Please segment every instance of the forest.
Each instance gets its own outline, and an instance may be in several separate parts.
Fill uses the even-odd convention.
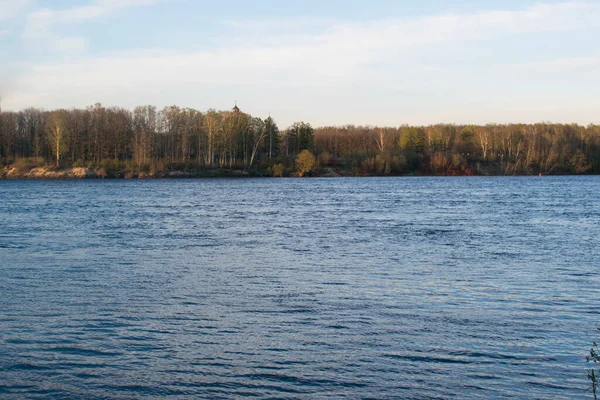
[[[159,110],[153,106],[140,106],[133,110],[96,104],[84,109],[69,109],[47,110],[31,108],[20,111],[0,111],[0,171],[0,177],[6,177],[10,170],[16,178],[34,168],[62,169],[67,168],[84,168],[97,171],[99,177],[145,177],[180,176],[208,176],[215,171],[241,171],[250,176],[329,176],[472,175],[589,174],[600,174],[600,125],[554,124],[550,123],[469,125],[442,124],[423,126],[378,127],[349,125],[313,128],[309,123],[298,122],[282,130],[271,117],[263,119],[244,113],[236,106],[230,111],[209,110],[205,112],[172,106]]]

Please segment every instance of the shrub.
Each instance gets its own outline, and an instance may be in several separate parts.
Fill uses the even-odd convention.
[[[323,152],[319,154],[318,159],[319,164],[324,166],[328,166],[330,165],[331,157],[329,153],[327,152]]]
[[[12,164],[12,166],[21,172],[27,172],[34,168],[39,167],[43,167],[47,165],[43,158],[16,158]]]
[[[296,170],[299,177],[303,176],[307,173],[311,172],[315,166],[316,162],[314,155],[308,150],[303,150],[296,159]]]
[[[281,163],[279,163],[274,165],[271,171],[272,171],[272,176],[277,177],[282,177],[284,173],[284,165]]]

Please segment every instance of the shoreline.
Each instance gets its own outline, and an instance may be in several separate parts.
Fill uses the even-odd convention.
[[[58,169],[46,167],[36,167],[25,171],[12,167],[0,168],[0,180],[82,180],[109,179],[113,180],[124,179],[179,179],[202,178],[237,177],[241,178],[246,177],[251,177],[250,173],[242,170],[214,169],[208,169],[197,172],[183,171],[176,170],[172,171],[161,171],[157,172],[147,171],[112,171],[108,174],[103,168],[85,168],[79,167]],[[253,177],[260,177],[260,175],[256,175]]]
[[[108,174],[101,168],[85,168],[79,167],[58,169],[47,167],[35,167],[25,171],[10,166],[0,168],[0,180],[99,180],[106,179],[110,180],[155,179],[201,179],[224,178],[277,178],[275,177],[241,169],[206,168],[193,171],[174,170],[170,171],[112,171]],[[492,173],[484,174],[443,175],[439,174],[414,174],[392,175],[355,175],[330,168],[324,168],[320,172],[305,176],[302,178],[326,178],[371,177],[462,177],[466,176],[479,177],[527,177],[550,176],[581,176],[572,174],[540,174],[536,173],[524,174],[496,174]],[[294,175],[289,175],[285,178],[300,178]],[[586,176],[595,174],[582,174]]]

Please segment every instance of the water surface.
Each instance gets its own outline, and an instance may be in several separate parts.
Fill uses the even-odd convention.
[[[103,181],[0,181],[0,398],[228,398],[256,396],[262,398],[404,398],[409,399],[552,398],[557,399],[590,398],[584,359],[599,326],[600,177],[422,178]]]

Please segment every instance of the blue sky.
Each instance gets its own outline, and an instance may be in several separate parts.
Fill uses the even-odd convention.
[[[202,110],[210,108],[230,109],[236,99],[242,110],[265,118],[270,112],[283,128],[300,119],[316,126],[348,124],[383,125],[453,123],[559,122],[600,123],[600,45],[600,1],[444,1],[322,0],[286,1],[276,0],[219,2],[198,0],[0,0],[0,93],[3,109],[83,107],[97,102],[130,108],[141,104],[190,106]]]

